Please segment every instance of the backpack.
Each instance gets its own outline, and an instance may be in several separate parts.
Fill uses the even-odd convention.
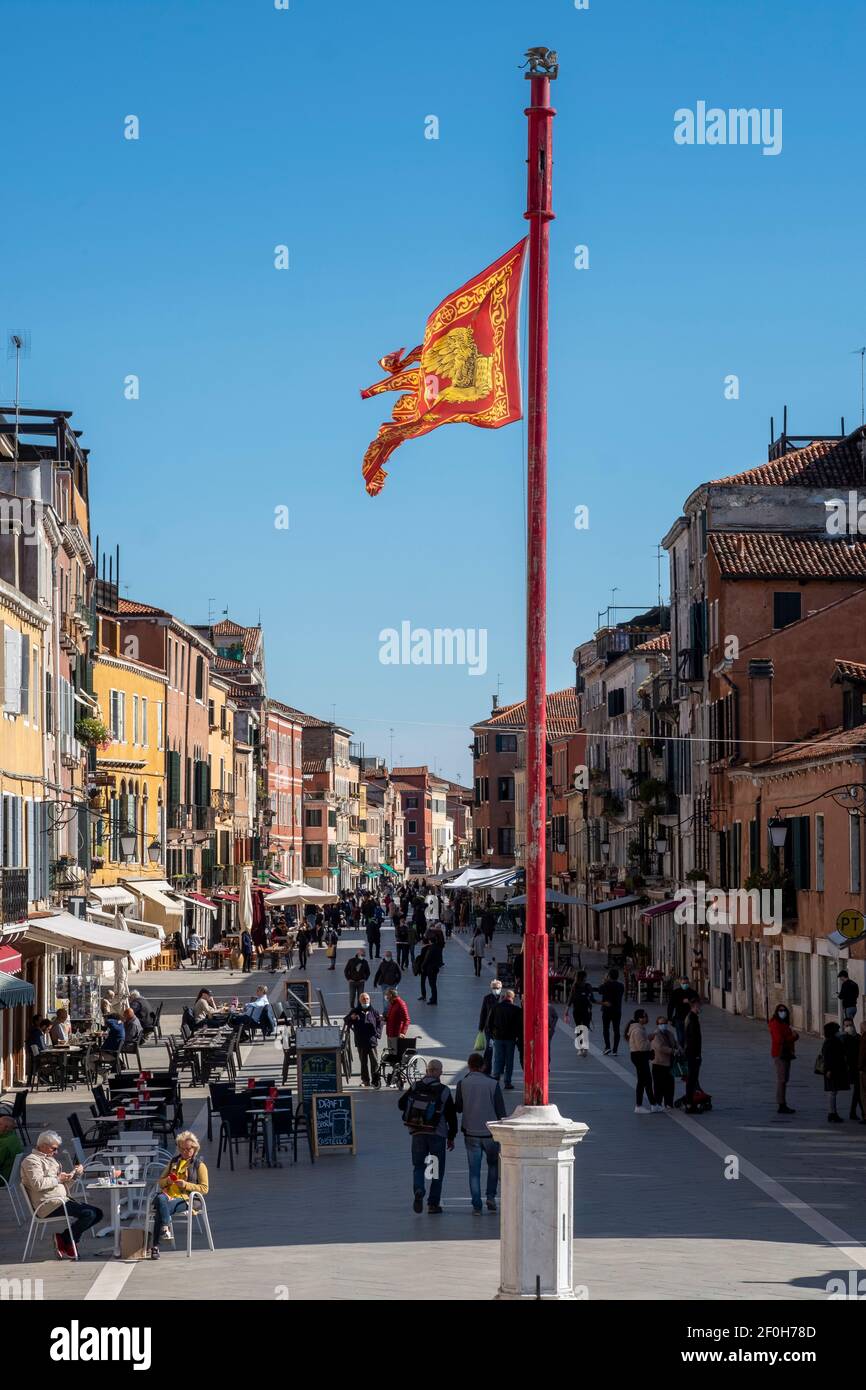
[[[408,1094],[403,1114],[403,1122],[412,1134],[435,1134],[444,1109],[446,1087],[440,1082],[419,1082],[412,1085]]]

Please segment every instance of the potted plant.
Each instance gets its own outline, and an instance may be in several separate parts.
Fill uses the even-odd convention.
[[[87,748],[95,748],[106,749],[113,743],[113,736],[111,730],[102,720],[93,716],[83,716],[75,723],[75,738]]]

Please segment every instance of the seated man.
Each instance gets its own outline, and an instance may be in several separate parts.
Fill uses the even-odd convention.
[[[244,1006],[244,1014],[254,1022],[261,1030],[264,1036],[271,1036],[276,1030],[276,1020],[268,996],[267,988],[262,985],[257,988],[256,994],[252,1000]]]
[[[137,1046],[140,1042],[144,1031],[141,1023],[130,1006],[123,1011],[122,1019],[124,1034],[124,1043],[129,1046]]]
[[[67,1190],[69,1185],[83,1173],[83,1167],[79,1164],[69,1173],[63,1173],[59,1162],[55,1156],[62,1143],[60,1136],[51,1130],[40,1133],[34,1151],[23,1160],[20,1171],[22,1181],[33,1209],[39,1217],[55,1216],[65,1205],[73,1239],[70,1243],[68,1231],[64,1230],[55,1236],[55,1247],[59,1259],[78,1260],[76,1244],[85,1231],[102,1219],[102,1212],[99,1208],[70,1199]]]
[[[51,1042],[56,1045],[69,1043],[71,1038],[71,1026],[67,1009],[59,1008],[50,1029]]]
[[[123,1023],[117,1013],[109,1013],[106,1017],[106,1031],[101,1044],[101,1050],[106,1053],[116,1053],[125,1041],[125,1032]]]
[[[129,992],[130,1007],[144,1028],[151,1026],[154,1020],[156,1011],[150,1001],[143,996],[136,989]]]

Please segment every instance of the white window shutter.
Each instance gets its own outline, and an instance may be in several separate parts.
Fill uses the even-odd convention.
[[[4,686],[4,709],[7,713],[20,714],[20,693],[21,674],[20,670],[21,652],[21,635],[19,631],[8,627],[4,627],[5,681]]]

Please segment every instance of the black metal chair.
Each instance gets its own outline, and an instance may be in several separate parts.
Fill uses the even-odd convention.
[[[161,1001],[158,1005],[154,1013],[150,1023],[143,1025],[143,1031],[141,1039],[141,1045],[145,1047],[152,1038],[154,1045],[162,1038],[160,1021],[165,1001]]]
[[[22,1142],[32,1143],[27,1125],[26,1114],[26,1103],[29,1092],[26,1088],[16,1092],[11,1106],[8,1102],[0,1103],[0,1114],[11,1116],[16,1121],[16,1128]]]
[[[228,1151],[231,1169],[234,1170],[234,1155],[238,1150],[238,1145],[242,1140],[247,1143],[250,1149],[250,1163],[251,1161],[251,1136],[247,1101],[245,1097],[240,1097],[226,1103],[219,1109],[220,1127],[217,1161],[217,1168],[220,1167],[223,1152]]]

